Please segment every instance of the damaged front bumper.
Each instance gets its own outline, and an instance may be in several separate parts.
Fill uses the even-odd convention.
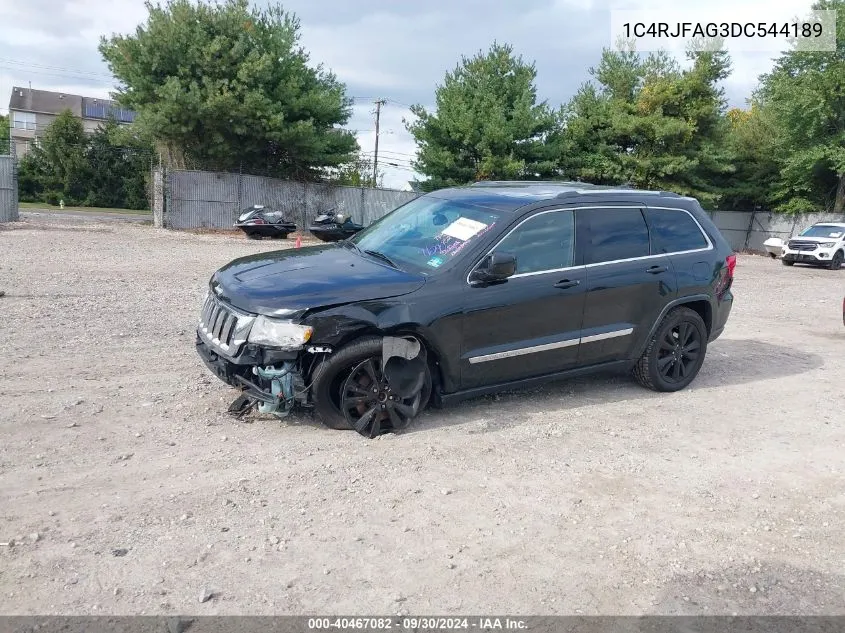
[[[290,334],[301,333],[304,329],[310,336],[310,329],[259,315],[246,313],[216,298],[210,291],[205,298],[196,332],[196,349],[204,364],[223,382],[242,391],[241,397],[230,407],[230,411],[245,412],[256,405],[262,413],[272,413],[282,416],[289,412],[297,400],[306,404],[308,397],[302,376],[304,345],[299,345]],[[276,347],[268,343],[278,342]]]
[[[308,391],[305,385],[302,368],[303,362],[302,351],[285,351],[275,350],[252,344],[246,344],[237,356],[229,356],[223,353],[204,337],[202,330],[197,329],[196,351],[207,368],[223,382],[242,391],[241,395],[229,408],[230,412],[242,415],[256,406],[261,413],[271,413],[281,417],[287,416],[295,404],[306,407],[310,404]]]

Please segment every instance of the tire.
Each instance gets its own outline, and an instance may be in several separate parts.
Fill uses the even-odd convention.
[[[637,382],[644,387],[659,392],[673,392],[681,390],[688,386],[697,375],[703,363],[706,353],[708,333],[704,321],[698,313],[688,308],[679,307],[672,310],[666,315],[649,342],[645,350],[633,369],[632,373]],[[688,352],[684,353],[684,347],[678,345],[675,336],[676,331],[688,338]],[[674,370],[679,363],[683,367],[678,371]],[[692,342],[697,343],[697,349],[692,349]],[[675,341],[677,345],[671,346],[670,340]],[[664,375],[665,370],[674,375]],[[694,350],[698,354],[692,359]]]
[[[839,249],[834,255],[831,261],[828,266],[830,270],[839,270],[843,263],[843,259],[845,259],[845,256],[843,256],[843,251]]]
[[[382,358],[382,337],[368,336],[354,341],[341,348],[319,364],[314,373],[313,380],[312,395],[315,411],[323,424],[332,429],[339,430],[353,430],[340,408],[339,404],[342,387],[346,379],[355,367],[368,359]],[[427,406],[432,392],[431,369],[427,367],[419,408],[420,412]]]
[[[790,260],[782,259],[781,261],[784,266],[793,266],[795,262]]]

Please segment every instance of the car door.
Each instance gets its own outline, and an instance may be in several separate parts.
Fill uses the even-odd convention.
[[[514,254],[517,264],[516,273],[503,282],[485,285],[467,285],[463,322],[463,344],[461,352],[461,385],[463,389],[506,382],[545,374],[570,368],[577,362],[581,322],[584,304],[585,268],[576,260],[575,217],[573,209],[543,210],[523,220],[506,234],[489,252],[504,252]]]
[[[667,255],[653,252],[647,223],[642,206],[598,207],[578,210],[579,220],[587,224],[587,235],[584,253],[586,273],[586,294],[578,363],[584,366],[631,358],[636,352],[636,346],[647,334],[663,309],[677,294],[677,285],[672,263]]]

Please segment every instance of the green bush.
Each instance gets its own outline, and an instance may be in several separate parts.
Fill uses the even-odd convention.
[[[62,197],[61,192],[53,191],[44,192],[41,196],[41,201],[51,205],[58,206]]]

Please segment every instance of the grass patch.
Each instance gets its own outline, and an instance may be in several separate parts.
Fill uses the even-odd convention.
[[[65,212],[100,214],[116,214],[143,215],[152,216],[152,210],[146,210],[123,209],[113,208],[83,207],[75,207],[67,206],[62,208],[44,203],[20,202],[18,207],[23,210],[31,209],[32,210],[43,210],[60,213]]]

